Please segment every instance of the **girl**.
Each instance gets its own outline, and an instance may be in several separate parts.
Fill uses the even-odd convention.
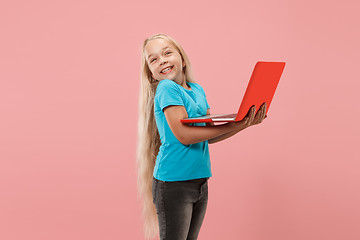
[[[208,145],[228,138],[248,127],[262,122],[265,117],[266,104],[262,105],[255,117],[255,105],[250,110],[246,117],[240,122],[231,122],[219,125],[201,123],[188,125],[180,123],[180,119],[205,115],[210,113],[204,90],[199,84],[195,83],[189,59],[180,45],[172,37],[162,34],[157,34],[145,40],[142,47],[141,83],[139,104],[138,141],[137,155],[138,181],[139,194],[143,199],[144,232],[147,239],[160,235],[160,239],[177,240],[193,240],[197,239],[205,214],[208,200],[208,179],[212,176]]]

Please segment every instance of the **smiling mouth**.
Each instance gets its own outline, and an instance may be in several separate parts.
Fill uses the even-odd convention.
[[[172,71],[173,67],[169,67],[167,71],[165,72],[160,72],[160,74],[164,75],[170,73]]]

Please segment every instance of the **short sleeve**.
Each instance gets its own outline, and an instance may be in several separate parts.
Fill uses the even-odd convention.
[[[210,109],[210,107],[207,101],[206,95],[204,90],[201,85],[198,84],[199,88],[200,88],[205,100],[207,110],[208,109]]]
[[[208,103],[205,95],[204,95],[207,108],[208,109],[210,109],[210,107]]]
[[[178,84],[170,80],[162,80],[157,87],[155,100],[159,105],[162,111],[166,107],[172,105],[179,105],[184,106],[184,102],[183,101],[181,92],[179,88],[176,84]]]

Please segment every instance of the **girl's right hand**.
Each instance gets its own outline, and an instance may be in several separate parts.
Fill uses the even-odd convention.
[[[235,122],[229,122],[229,124],[235,128],[237,130],[241,130],[253,125],[255,125],[260,123],[268,116],[266,115],[265,114],[267,105],[265,101],[261,106],[259,110],[255,115],[256,110],[256,106],[252,106],[247,114],[241,121]]]

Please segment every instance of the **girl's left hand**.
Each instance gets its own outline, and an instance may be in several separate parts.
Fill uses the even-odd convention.
[[[265,101],[261,106],[253,120],[250,122],[250,126],[256,125],[260,123],[267,117],[266,113],[266,109],[267,105]]]

